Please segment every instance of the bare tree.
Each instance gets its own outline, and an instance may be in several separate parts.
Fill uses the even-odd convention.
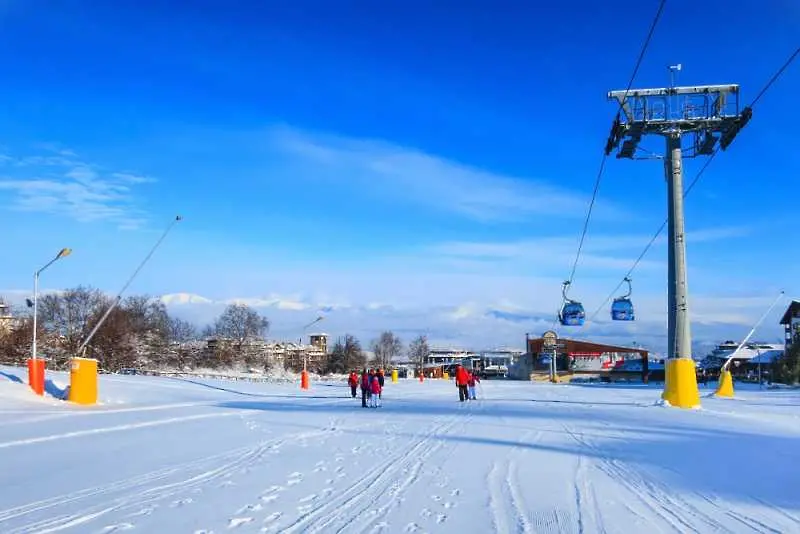
[[[344,342],[337,340],[328,356],[325,369],[329,373],[345,373],[351,370],[362,368],[366,363],[366,358],[359,341],[355,336],[348,334],[344,337]]]
[[[84,286],[79,286],[60,293],[46,294],[39,299],[39,311],[37,335],[47,333],[59,339],[58,346],[50,346],[50,355],[56,368],[63,365],[69,357],[74,356],[78,348],[90,331],[97,319],[112,301],[97,289]]]
[[[426,336],[420,335],[409,344],[408,353],[410,361],[417,362],[420,374],[424,372],[424,363],[430,352]]]
[[[263,317],[255,310],[244,304],[230,304],[215,322],[215,330],[216,334],[232,340],[235,345],[237,350],[240,350],[246,341],[256,338],[260,338],[264,336],[268,330],[269,326],[269,322],[267,318]]]
[[[32,317],[25,317],[12,323],[9,330],[0,336],[0,363],[11,365],[20,366],[24,365],[27,358],[29,358],[31,353],[31,344],[33,328]]]
[[[171,317],[169,320],[169,329],[168,338],[171,342],[184,343],[193,340],[197,338],[197,329],[192,323],[176,317]]]
[[[377,365],[383,369],[389,368],[393,359],[401,353],[403,349],[403,345],[399,337],[395,336],[392,331],[384,331],[377,340],[372,341],[371,348],[375,355]]]

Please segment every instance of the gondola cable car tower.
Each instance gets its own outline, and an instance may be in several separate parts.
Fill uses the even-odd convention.
[[[672,405],[688,408],[700,405],[692,354],[686,270],[686,252],[684,211],[683,158],[713,154],[717,142],[724,151],[751,118],[752,110],[749,106],[739,109],[739,85],[733,84],[675,87],[617,91],[608,92],[608,99],[620,102],[624,113],[624,121],[614,121],[606,150],[607,154],[617,148],[617,159],[649,159],[636,156],[637,146],[645,135],[661,135],[666,141],[665,169],[667,185],[668,229],[668,352],[665,389],[662,397]],[[683,135],[694,136],[694,146],[686,150],[682,148]],[[674,66],[669,71],[679,70],[681,66]]]
[[[665,219],[636,259],[621,281],[614,288],[586,321],[583,326],[588,326],[603,310],[607,304],[614,296],[621,287],[626,283],[626,279],[630,277],[658,238],[667,226],[669,220]],[[748,107],[752,109],[755,105],[765,94],[794,60],[800,55],[800,47],[798,47],[788,58],[776,72],[771,76],[769,80],[753,100]],[[718,145],[713,151],[700,169],[686,188],[683,194],[684,199],[687,197],[703,176],[711,163],[719,152],[720,148]]]

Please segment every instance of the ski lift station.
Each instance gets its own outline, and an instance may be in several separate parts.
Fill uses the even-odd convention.
[[[510,374],[512,378],[527,380],[535,380],[549,376],[552,355],[556,353],[556,372],[560,375],[607,378],[613,374],[617,376],[646,381],[651,372],[663,372],[663,365],[649,360],[649,351],[639,347],[631,347],[617,346],[564,338],[550,340],[544,337],[533,338],[526,337],[526,354],[520,357]]]

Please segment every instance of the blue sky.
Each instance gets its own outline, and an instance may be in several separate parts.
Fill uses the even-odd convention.
[[[427,332],[444,342],[466,344],[520,344],[526,331],[543,331],[559,302],[560,284],[568,275],[614,110],[605,93],[625,86],[658,1],[637,2],[618,12],[587,1],[582,9],[517,2],[267,2],[42,2],[0,2],[4,113],[0,115],[0,199],[7,228],[0,289],[19,296],[31,285],[31,272],[64,245],[75,254],[46,273],[42,286],[54,289],[87,283],[115,293],[177,212],[186,216],[130,289],[134,293],[200,295],[218,304],[240,297],[263,307],[277,336],[290,336],[321,307],[331,308],[326,329],[372,337],[382,328]],[[686,202],[691,305],[700,338],[742,337],[782,287],[798,296],[798,252],[784,243],[794,221],[793,186],[800,164],[789,125],[800,113],[789,99],[800,79],[796,62],[757,105],[752,122],[728,150],[718,156]],[[668,84],[667,64],[683,63],[678,84],[740,83],[747,103],[799,43],[800,7],[790,0],[770,0],[753,12],[746,4],[669,0],[634,86],[656,87]],[[667,214],[661,162],[612,159],[607,166],[572,294],[594,311],[623,275]],[[660,240],[633,276],[642,321],[635,325],[597,324],[581,334],[660,344],[665,323],[666,247]],[[175,308],[203,322],[220,308],[194,304]],[[488,309],[512,312],[526,318],[515,322],[485,316]],[[704,161],[686,161],[686,178],[689,182]],[[692,29],[712,24],[718,31],[691,36]],[[661,153],[663,147],[657,138],[643,145]],[[768,327],[761,338],[780,337],[776,327]]]

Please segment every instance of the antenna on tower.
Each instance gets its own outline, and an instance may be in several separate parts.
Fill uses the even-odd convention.
[[[682,70],[682,63],[677,63],[679,64],[667,66],[670,72],[670,89],[672,89],[675,85],[675,80],[676,72],[678,72]]]

